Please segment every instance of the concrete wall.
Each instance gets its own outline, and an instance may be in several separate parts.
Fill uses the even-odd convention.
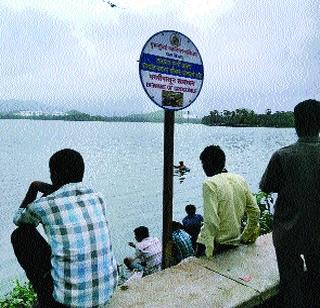
[[[252,307],[261,303],[278,293],[279,278],[275,254],[270,233],[257,239],[256,243],[249,245],[244,245],[211,258],[189,258],[177,265],[160,272],[129,283],[127,290],[118,289],[112,298],[108,307],[116,308],[123,307],[234,307]]]

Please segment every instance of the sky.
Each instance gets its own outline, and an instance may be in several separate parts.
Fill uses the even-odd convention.
[[[202,116],[215,109],[221,111],[225,109],[247,108],[263,113],[268,107],[273,111],[293,110],[296,103],[309,98],[320,99],[320,5],[318,0],[127,0],[114,0],[115,7],[111,7],[107,0],[0,0],[0,100],[32,100],[69,110],[75,109],[93,114],[114,115],[154,111],[160,109],[146,95],[140,81],[138,60],[145,42],[154,34],[162,30],[176,30],[188,36],[198,48],[204,64],[204,78],[202,90],[195,102],[188,109],[191,114]]]

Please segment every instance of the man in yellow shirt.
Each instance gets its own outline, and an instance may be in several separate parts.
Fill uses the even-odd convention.
[[[219,146],[212,145],[205,148],[201,154],[200,157],[204,171],[208,177],[203,184],[204,214],[204,222],[197,240],[199,249],[198,256],[205,247],[206,257],[210,257],[216,252],[238,246],[241,241],[245,243],[253,243],[259,235],[259,223],[260,211],[255,199],[251,192],[247,183],[241,176],[226,172],[225,167],[225,154]],[[241,235],[241,218],[247,213],[247,224]]]

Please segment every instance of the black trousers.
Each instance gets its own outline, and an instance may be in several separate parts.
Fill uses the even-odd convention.
[[[281,297],[283,307],[306,307],[311,308],[316,307],[320,307],[320,251],[313,253],[307,253],[303,254],[305,261],[307,270],[305,273],[303,260],[301,257],[301,253],[286,247],[275,247],[279,271],[280,277],[280,299]]]
[[[37,293],[38,299],[39,307],[61,308],[65,306],[57,302],[53,299],[53,282],[51,274],[51,264],[50,260],[51,256],[51,249],[49,245],[46,241],[40,234],[34,226],[30,225],[23,225],[14,231],[11,236],[11,240],[14,251],[15,254],[19,263],[24,270],[36,293]]]
[[[224,252],[238,247],[239,246],[232,245],[215,243],[214,252],[213,250],[213,255],[216,255]],[[198,243],[197,244],[196,253],[196,257],[200,257],[205,255],[205,249],[206,249],[205,245]]]

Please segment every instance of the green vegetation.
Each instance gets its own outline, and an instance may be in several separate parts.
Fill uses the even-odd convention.
[[[63,114],[58,115],[50,114],[45,114],[23,115],[18,112],[0,113],[0,119],[19,119],[42,120],[52,120],[75,121],[92,121],[115,122],[151,122],[162,123],[164,120],[164,111],[162,110],[157,111],[148,113],[140,114],[134,114],[126,116],[116,116],[108,117],[104,116],[92,115],[73,110]],[[175,123],[195,123],[200,124],[202,119],[194,118],[185,118],[182,111],[177,111],[175,114]]]
[[[3,299],[0,299],[0,307],[3,308],[18,308],[31,307],[36,303],[37,299],[37,297],[30,283],[31,282],[25,282],[24,284],[18,283],[20,282],[16,280],[14,283],[14,287],[12,291]]]
[[[260,235],[266,234],[272,232],[273,215],[271,212],[271,205],[273,202],[273,200],[270,194],[267,194],[263,192],[258,192],[260,193],[255,194],[256,200],[261,212],[260,219]]]
[[[267,109],[264,114],[257,114],[252,110],[241,108],[243,109],[237,109],[234,111],[223,110],[222,112],[215,110],[211,111],[208,116],[204,116],[202,119],[202,124],[213,126],[243,126],[266,127],[294,127],[294,121],[293,112],[276,111],[275,113],[272,113],[271,109]]]
[[[20,119],[41,120],[54,120],[75,121],[106,121],[107,117],[98,116],[94,116],[84,113],[73,110],[63,114],[59,115],[49,114],[41,114],[27,115],[19,114],[19,112],[1,113],[0,114],[0,119]]]
[[[260,225],[260,235],[263,235],[272,232],[273,215],[271,212],[271,205],[273,202],[272,196],[269,194],[260,191],[254,195],[256,198],[257,203],[260,209],[260,217],[259,221]],[[241,230],[243,230],[246,225],[247,216],[244,216],[241,222]]]
[[[294,127],[294,118],[292,112],[277,111],[274,113],[268,108],[264,114],[257,114],[252,110],[242,108],[234,111],[223,110],[222,112],[215,110],[210,112],[208,116],[205,116],[201,119],[189,117],[189,111],[175,111],[175,123],[185,123],[202,124],[212,126],[238,126],[243,127],[247,126],[252,127]],[[43,114],[23,115],[18,111],[14,112],[0,113],[0,119],[19,119],[42,120],[84,121],[122,122],[151,122],[162,123],[164,120],[164,111],[162,110],[148,113],[138,114],[133,114],[126,116],[116,116],[108,117],[106,116],[92,115],[74,110],[61,114]]]

